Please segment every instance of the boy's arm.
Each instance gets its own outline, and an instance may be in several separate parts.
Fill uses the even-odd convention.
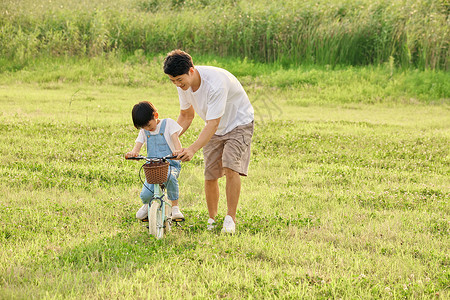
[[[176,132],[171,135],[171,140],[175,148],[173,155],[177,155],[180,151],[182,148],[181,143],[179,139],[179,134],[180,133]]]
[[[140,151],[143,144],[144,143],[136,142],[134,148],[129,152],[125,154],[125,158],[131,157],[135,157],[138,156]]]

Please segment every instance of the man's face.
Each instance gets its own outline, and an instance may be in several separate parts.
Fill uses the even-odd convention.
[[[169,78],[175,85],[183,90],[185,90],[189,89],[190,86],[191,88],[194,70],[193,68],[190,68],[188,72],[188,74],[184,74],[174,77],[170,75],[168,75]]]

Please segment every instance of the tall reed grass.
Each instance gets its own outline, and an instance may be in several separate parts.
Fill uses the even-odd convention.
[[[8,0],[0,2],[0,54],[3,60],[14,61],[21,65],[38,56],[95,56],[110,53],[133,53],[138,49],[150,54],[164,53],[174,48],[183,48],[193,53],[244,57],[261,62],[280,62],[288,65],[313,64],[330,65],[362,65],[383,63],[393,59],[396,64],[403,67],[416,67],[426,69],[449,69],[450,20],[449,16],[450,6],[446,0],[405,0],[397,1],[375,0],[343,1],[331,0],[318,2],[311,0],[269,1],[229,0],[225,1],[213,0],[121,0],[110,3],[97,0],[68,3],[61,0],[47,1]]]

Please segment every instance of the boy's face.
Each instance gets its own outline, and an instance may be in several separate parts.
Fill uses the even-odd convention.
[[[170,75],[168,75],[169,79],[178,87],[184,90],[188,90],[190,86],[191,88],[193,77],[194,79],[194,68],[191,67],[188,72],[188,74],[184,74],[174,77]]]
[[[157,121],[156,119],[153,119],[149,121],[147,125],[140,127],[148,131],[155,131],[157,127],[158,122]]]

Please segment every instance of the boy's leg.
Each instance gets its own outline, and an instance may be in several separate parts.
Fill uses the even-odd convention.
[[[153,191],[152,186],[145,182],[141,192],[140,197],[144,205],[138,210],[136,214],[136,218],[142,220],[147,219],[148,215],[148,207],[149,203],[153,196]]]
[[[181,169],[170,166],[170,177],[168,182],[167,183],[167,194],[172,206],[171,211],[172,220],[175,221],[184,221],[185,219],[179,208],[179,186],[177,178],[178,178]]]
[[[146,182],[145,182],[141,192],[140,195],[140,197],[141,199],[144,204],[148,204],[151,199],[152,199],[154,191],[153,190],[153,185],[151,185]]]

